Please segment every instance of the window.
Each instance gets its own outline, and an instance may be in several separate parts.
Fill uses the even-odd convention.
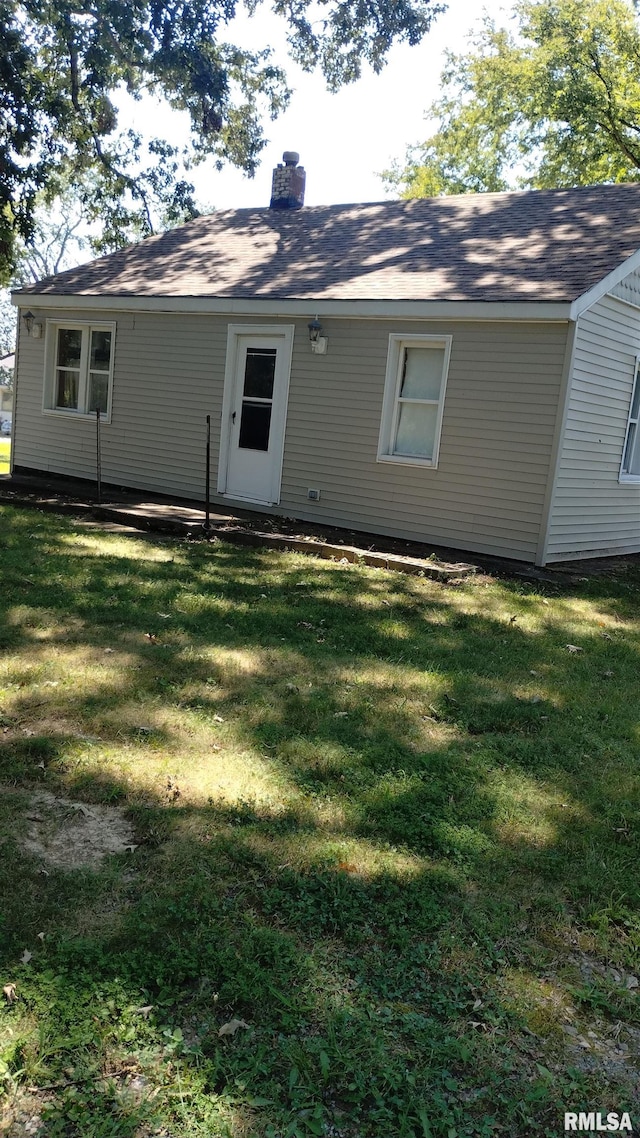
[[[640,481],[640,429],[639,425],[640,413],[640,357],[636,358],[634,381],[620,474],[620,481]]]
[[[451,336],[418,335],[410,338],[392,334],[390,338],[378,456],[378,460],[410,465],[437,466],[446,382],[451,345]]]
[[[243,449],[250,449],[268,451],[274,388],[277,348],[259,348],[249,346],[246,352],[244,385],[243,390],[238,446]]]
[[[45,392],[44,410],[94,417],[99,408],[102,417],[109,420],[111,412],[111,397],[115,324],[69,324],[61,325],[47,324],[47,334]]]

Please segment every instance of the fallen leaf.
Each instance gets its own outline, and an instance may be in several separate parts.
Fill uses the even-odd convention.
[[[229,1035],[234,1036],[240,1027],[246,1029],[250,1026],[243,1020],[234,1018],[219,1029],[218,1033],[218,1037],[221,1037]]]
[[[213,716],[214,723],[215,722],[220,723],[224,723],[224,718],[217,714]]]
[[[133,853],[138,847],[137,844],[131,844],[124,847],[125,851]]]
[[[638,988],[639,982],[636,976],[630,974],[627,976],[625,986],[628,990],[632,990]]]
[[[571,644],[567,644],[565,647],[569,652],[574,654],[579,653],[583,651],[582,647]]]
[[[334,713],[334,718],[341,718],[348,717],[349,712],[343,711],[339,711]]]
[[[169,619],[172,615],[169,613],[158,612],[157,614],[160,618],[165,619]]]
[[[613,640],[613,637],[609,634],[605,632],[601,633],[602,638],[611,641]]]
[[[40,939],[43,943],[45,939],[45,933],[43,932],[41,932],[37,934],[38,939]]]
[[[12,983],[7,983],[3,988],[3,994],[8,1003],[11,1004],[15,1002],[17,998],[16,991],[16,985]]]
[[[32,958],[32,954],[26,949],[25,949],[19,961],[24,964],[28,964]]]
[[[543,598],[542,601],[543,604],[548,606],[550,603],[549,599]]]
[[[156,644],[158,643],[158,639],[156,635],[152,633],[146,633],[145,638],[149,640],[151,643]]]
[[[138,1014],[143,1016],[146,1020],[153,1009],[154,1005],[146,1005],[136,1008],[134,1014]]]
[[[478,1010],[482,1005],[482,1001],[479,997],[474,1001],[473,1010]]]
[[[115,650],[111,647],[107,647],[103,649],[105,655],[106,654],[114,654]]]

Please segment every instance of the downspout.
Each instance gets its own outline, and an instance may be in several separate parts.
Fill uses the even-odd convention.
[[[542,567],[546,564],[549,540],[549,532],[551,517],[559,475],[563,444],[570,402],[574,364],[576,339],[578,320],[574,319],[569,322],[559,394],[555,427],[549,466],[549,471],[541,519],[538,544],[536,552],[535,564]]]

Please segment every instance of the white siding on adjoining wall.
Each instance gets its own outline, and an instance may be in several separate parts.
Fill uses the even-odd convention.
[[[636,354],[640,352],[640,311],[608,295],[580,317],[576,334],[574,362],[568,412],[549,524],[546,561],[628,552],[640,550],[640,485],[619,484],[619,475],[631,399]],[[629,290],[638,287],[639,279],[629,284]]]
[[[640,270],[636,270],[623,279],[620,283],[611,289],[611,295],[635,305],[640,306]]]
[[[327,356],[311,354],[305,320],[282,319],[296,324],[286,431],[280,513],[305,519],[533,561],[539,536],[558,401],[567,331],[567,324],[322,319],[329,346]],[[212,484],[216,478],[228,317],[116,312],[102,315],[117,322],[112,423],[103,427],[102,465],[105,482],[202,499],[204,484],[204,416],[212,413]],[[389,333],[451,333],[453,340],[438,470],[376,462]],[[21,345],[15,461],[20,466],[90,478],[95,476],[95,424],[42,414],[43,341],[23,337]],[[308,488],[321,490],[318,503],[308,501]]]

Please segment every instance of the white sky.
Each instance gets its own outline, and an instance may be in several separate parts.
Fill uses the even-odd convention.
[[[377,173],[390,166],[394,158],[402,159],[407,145],[417,143],[428,135],[423,111],[438,95],[438,83],[447,47],[458,52],[466,50],[466,38],[484,10],[503,24],[510,12],[506,0],[487,0],[481,5],[469,0],[449,0],[449,10],[437,19],[421,44],[414,47],[399,45],[391,50],[388,64],[377,77],[369,68],[360,80],[333,95],[328,93],[321,75],[303,73],[286,55],[285,24],[262,3],[252,19],[243,14],[221,33],[221,38],[248,48],[274,47],[275,61],[286,69],[290,86],[294,89],[289,109],[276,120],[265,122],[266,145],[254,180],[229,166],[219,173],[211,160],[190,172],[200,206],[219,209],[269,205],[272,170],[286,150],[296,150],[307,173],[305,203],[310,205],[383,200],[388,195]],[[149,98],[140,103],[121,101],[121,124],[180,143],[188,136],[187,117]]]

